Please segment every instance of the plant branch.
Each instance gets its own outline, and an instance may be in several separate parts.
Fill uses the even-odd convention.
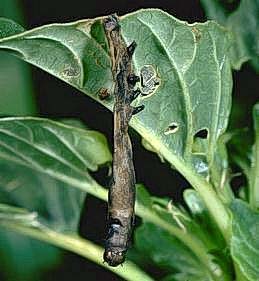
[[[144,281],[155,281],[133,263],[127,260],[123,265],[123,267],[114,268],[109,266],[105,263],[103,263],[103,250],[102,248],[87,240],[83,239],[76,235],[75,236],[58,233],[49,229],[45,227],[36,228],[28,226],[15,223],[6,222],[2,222],[1,225],[9,230],[17,232],[21,234],[26,235],[32,238],[40,240],[44,242],[50,243],[54,245],[70,251],[80,255],[105,268],[113,272],[123,278],[124,280],[133,281],[139,280]]]
[[[235,281],[249,281],[244,275],[240,269],[239,265],[238,264],[234,262],[235,274]]]
[[[255,139],[253,158],[252,163],[250,177],[249,201],[253,209],[255,209],[255,210],[259,208],[259,161],[259,103],[254,106],[253,115],[254,119]]]

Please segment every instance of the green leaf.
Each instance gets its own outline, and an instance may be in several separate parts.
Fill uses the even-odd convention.
[[[198,173],[202,173],[202,162],[205,169],[207,164],[212,161],[218,136],[224,131],[227,124],[227,116],[229,115],[230,95],[232,84],[230,76],[230,66],[227,56],[228,34],[216,24],[212,22],[190,25],[180,21],[159,10],[145,10],[123,17],[122,22],[122,32],[128,44],[134,40],[138,43],[134,59],[134,64],[138,74],[144,65],[154,65],[161,80],[161,85],[152,96],[137,101],[140,103],[144,103],[146,107],[144,111],[131,122],[136,125],[140,132],[143,130],[143,136],[160,152],[161,146],[165,146],[187,162],[187,165],[193,164]],[[208,130],[208,138],[206,142],[207,151],[194,151],[195,134],[204,129]],[[178,129],[170,131],[171,124],[175,124]],[[204,66],[205,60],[207,66],[204,72]],[[221,80],[221,75],[225,75],[224,80]],[[153,145],[156,141],[160,145]],[[215,118],[217,114],[222,116]],[[150,50],[147,55],[146,49]],[[210,91],[205,90],[210,87]]]
[[[185,159],[198,158],[191,153],[195,134],[204,128],[208,130],[208,160],[212,159],[217,139],[226,128],[230,107],[230,95],[232,84],[228,54],[229,42],[228,33],[213,22],[202,24],[188,25],[159,10],[145,10],[122,17],[121,24],[124,38],[129,43],[135,40],[138,46],[134,59],[134,65],[138,74],[144,65],[151,65],[157,70],[157,74],[161,79],[161,85],[155,94],[150,97],[137,101],[146,104],[146,110],[135,118],[131,123],[150,140],[154,138],[151,144],[156,141],[163,144],[174,151],[177,156]],[[86,20],[68,24],[54,24],[45,26],[26,32],[14,37],[3,39],[0,44],[0,48],[14,51],[25,60],[43,69],[73,85],[84,92],[97,98],[98,91],[103,87],[111,88],[112,84],[110,66],[110,60],[107,53],[98,42],[102,39],[90,36],[96,34],[91,30],[98,24],[98,20]],[[178,128],[177,132],[170,134],[167,130],[172,122],[177,124]],[[148,56],[146,53],[147,45],[149,49]],[[203,66],[206,61],[206,72]],[[52,51],[50,55],[49,51],[50,47]],[[205,89],[211,88],[209,92]],[[110,102],[107,106],[111,108]]]
[[[87,189],[95,183],[88,171],[96,171],[98,167],[111,161],[111,155],[107,147],[106,139],[98,132],[76,128],[46,119],[34,118],[6,118],[0,119],[0,166],[2,172],[0,178],[0,197],[2,202],[28,208],[28,210],[35,211],[50,225],[61,228],[64,231],[70,231],[74,232],[76,230],[82,203]],[[84,191],[69,188],[74,183],[76,176],[81,182],[80,186]]]
[[[4,273],[5,281],[11,280],[24,281],[24,280],[29,281],[41,280],[42,273],[48,270],[59,263],[61,258],[59,249],[56,248],[50,245],[44,244],[40,242],[10,231],[7,229],[1,227],[0,234],[0,251],[1,273]]]
[[[26,61],[31,63],[56,76],[88,94],[96,94],[102,87],[111,88],[112,76],[110,68],[110,61],[106,51],[89,34],[91,26],[94,22],[93,20],[87,20],[70,24],[54,24],[34,29],[34,30],[20,34],[15,37],[5,38],[2,39],[2,49],[11,50],[18,56]]]
[[[144,226],[137,230],[137,235],[144,227],[145,231],[139,240],[139,246],[136,247],[138,253],[139,253],[147,259],[153,260],[154,252],[163,257],[165,262],[171,263],[171,267],[156,263],[158,266],[162,266],[164,269],[173,268],[181,273],[174,275],[175,280],[185,280],[180,278],[186,278],[185,271],[189,278],[200,278],[196,273],[205,270],[208,280],[232,280],[232,267],[230,263],[222,252],[224,245],[221,235],[215,239],[211,232],[202,232],[203,230],[199,224],[201,220],[197,221],[192,219],[183,207],[175,207],[169,200],[153,197],[151,197],[147,191],[142,185],[137,185],[137,197],[136,212],[143,220]],[[194,275],[190,277],[192,275],[185,267],[189,268],[188,258],[186,263],[182,260],[178,263],[172,258],[167,260],[167,255],[171,255],[171,251],[176,251],[175,254],[178,258],[182,256],[181,251],[188,251],[189,256],[193,257],[198,265],[196,269],[189,269],[195,271]],[[162,243],[157,240],[163,239],[163,235],[166,237],[170,237],[170,241],[174,241],[170,247],[169,244],[163,249],[158,250]],[[169,254],[164,254],[165,250]],[[153,234],[154,227],[156,229]],[[215,235],[219,234],[218,231]],[[180,249],[178,253],[178,248]]]
[[[111,161],[111,155],[108,149],[106,140],[103,135],[95,131],[76,128],[56,122],[45,119],[35,118],[6,118],[0,119],[0,157],[7,163],[15,164],[19,166],[23,166],[44,174],[48,175],[52,178],[60,181],[69,185],[75,185],[85,191],[91,191],[92,186],[96,186],[96,183],[90,175],[88,171],[96,171],[99,165],[102,165]]]
[[[231,253],[233,258],[240,268],[242,273],[245,275],[248,280],[253,281],[258,280],[259,272],[258,264],[259,254],[259,241],[258,237],[259,227],[259,213],[253,210],[245,203],[240,200],[234,200],[232,205],[233,219],[232,228],[231,249]]]
[[[220,23],[224,25],[233,32],[234,37],[234,43],[232,51],[232,58],[234,66],[238,70],[245,61],[250,60],[254,68],[259,72],[259,36],[258,32],[259,26],[259,2],[256,0],[241,0],[239,5],[237,9],[228,16],[227,13],[222,6],[221,7],[218,0],[201,0],[207,15],[211,19],[215,19]]]
[[[106,141],[102,135],[94,131],[78,129],[59,123],[37,118],[9,118],[0,120],[0,202],[19,207],[23,207],[37,216],[37,222],[60,233],[77,233],[81,210],[86,195],[85,191],[73,188],[67,183],[55,177],[60,163],[75,160],[78,154],[84,160],[81,168],[87,176],[87,169],[96,170],[98,166],[110,161],[111,157],[106,145]],[[45,269],[59,260],[59,251],[54,248],[18,235],[7,230],[2,230],[0,234],[2,243],[0,245],[1,251],[0,260],[4,263],[8,280],[12,280],[13,276],[17,275],[16,280],[35,280],[36,274],[40,276],[40,269]],[[12,220],[19,215],[11,213],[6,219]],[[27,266],[20,266],[25,258]],[[35,260],[35,255],[41,256]],[[0,219],[4,218],[0,214]],[[25,217],[23,223],[27,221]]]
[[[134,67],[138,75],[144,66],[151,66],[160,81],[160,85],[156,91],[145,98],[141,97],[134,103],[145,105],[145,110],[131,120],[131,124],[152,147],[156,151],[182,173],[199,192],[202,196],[225,233],[228,226],[228,215],[219,201],[210,185],[204,178],[208,173],[214,158],[218,139],[225,130],[227,125],[231,102],[232,77],[229,56],[229,49],[232,43],[230,34],[214,22],[190,24],[178,20],[163,11],[154,9],[148,9],[129,14],[121,18],[122,35],[128,44],[135,40],[138,46],[134,56]],[[21,58],[43,69],[56,76],[96,99],[101,88],[112,90],[112,83],[111,64],[107,49],[105,36],[103,32],[96,32],[97,29],[102,30],[101,19],[85,20],[67,24],[53,24],[37,28],[12,37],[8,37],[0,40],[0,48],[9,51],[14,52]],[[206,151],[194,151],[194,140],[201,130],[207,130],[207,137],[205,141]],[[112,99],[101,102],[110,109],[112,108]]]
[[[24,32],[25,30],[24,28],[15,22],[9,19],[4,18],[0,18],[0,39],[6,37],[18,34]]]
[[[78,189],[72,188],[67,184],[53,178],[43,173],[38,172],[26,167],[1,159],[0,164],[1,175],[0,178],[0,202],[27,209],[32,212],[36,212],[40,221],[49,227],[61,232],[77,232],[81,211],[86,193]]]
[[[150,260],[156,265],[167,272],[184,272],[187,277],[191,280],[192,277],[201,278],[196,280],[211,280],[208,275],[205,268],[201,265],[194,255],[177,239],[168,233],[154,225],[150,223],[145,223],[140,227],[138,228],[135,234],[135,245],[137,249],[143,254],[149,257]]]

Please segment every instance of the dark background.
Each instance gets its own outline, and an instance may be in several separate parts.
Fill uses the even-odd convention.
[[[160,8],[180,19],[190,22],[205,21],[206,17],[199,2],[195,0],[183,0],[179,1],[167,0],[145,1],[139,0],[117,1],[113,0],[107,1],[60,1],[48,0],[42,1],[22,0],[21,5],[25,18],[26,25],[28,29],[48,23],[73,21],[84,18],[88,18],[111,14],[115,12],[121,15],[142,8]],[[77,118],[85,122],[88,127],[100,131],[106,135],[112,148],[112,114],[100,105],[75,89],[44,72],[33,67],[33,75],[34,87],[37,94],[36,99],[39,115],[43,117],[53,118],[70,117]],[[152,194],[169,197],[176,201],[181,201],[183,188],[188,187],[188,183],[166,163],[162,163],[156,155],[145,150],[142,146],[139,138],[136,133],[131,131],[133,138],[134,153],[137,182],[144,183]],[[235,101],[235,106],[232,115],[235,122],[231,121],[230,126],[238,125],[240,127],[251,126],[251,107],[258,99],[256,93],[258,77],[247,63],[241,71],[234,73],[234,86],[233,93]],[[57,268],[46,274],[45,280],[108,280],[123,280],[113,274],[82,258],[69,252],[65,252],[63,263]],[[86,201],[82,216],[80,231],[81,235],[99,244],[103,244],[106,213],[106,204],[94,198],[89,196]],[[102,183],[107,185],[106,169],[95,175]],[[231,11],[239,2],[233,0],[232,3],[225,1],[225,7]],[[242,180],[234,182],[234,188],[238,188]]]

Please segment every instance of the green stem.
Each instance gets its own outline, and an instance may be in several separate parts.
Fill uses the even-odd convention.
[[[219,198],[216,193],[211,184],[203,178],[192,171],[185,168],[183,163],[179,164],[184,166],[179,170],[182,174],[190,183],[199,194],[203,200],[212,217],[213,217],[222,233],[227,243],[229,242],[231,234],[231,226],[230,215],[227,210],[225,206]]]
[[[103,249],[89,241],[81,238],[77,236],[74,236],[58,233],[49,229],[45,227],[35,228],[8,222],[5,222],[0,225],[6,228],[45,242],[50,243],[54,245],[78,254],[111,271],[123,278],[124,280],[133,281],[139,280],[144,281],[155,281],[133,263],[127,260],[123,265],[123,267],[111,267],[104,263],[103,262]]]
[[[248,281],[248,280],[243,274],[241,271],[239,266],[237,265],[239,264],[234,263],[235,273],[235,281]]]
[[[250,184],[249,197],[249,201],[251,205],[255,210],[259,208],[259,103],[254,106],[253,113],[254,120],[255,138],[255,142],[254,149],[253,158],[250,176],[250,181],[249,179]]]
[[[157,138],[152,138],[152,145],[156,151],[164,157],[169,163],[173,164],[176,170],[180,172],[199,194],[203,200],[211,215],[214,219],[228,244],[230,238],[231,232],[230,214],[228,213],[227,209],[220,199],[217,195],[212,185],[190,167],[187,163],[182,160],[169,149],[165,145],[161,145],[161,140]],[[136,122],[132,122],[134,129],[140,133],[144,138],[148,139],[149,132],[142,126]]]

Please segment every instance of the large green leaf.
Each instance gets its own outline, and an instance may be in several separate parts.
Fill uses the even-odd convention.
[[[164,270],[168,273],[176,272],[180,272],[184,273],[188,276],[190,280],[201,280],[202,276],[204,281],[211,280],[206,269],[202,266],[193,254],[177,239],[161,229],[154,225],[149,223],[145,223],[137,229],[135,236],[135,245],[138,250],[143,254],[147,256],[152,262],[160,268]],[[190,279],[195,277],[197,279]]]
[[[81,211],[86,192],[79,189],[71,188],[68,181],[65,182],[55,177],[60,167],[60,162],[67,162],[71,170],[72,163],[74,158],[74,166],[82,170],[81,174],[85,173],[86,181],[90,177],[86,169],[96,170],[98,166],[110,161],[111,157],[104,138],[100,133],[80,129],[47,120],[34,118],[8,118],[0,120],[0,193],[0,202],[19,207],[23,207],[37,216],[37,223],[61,233],[77,233],[78,225]],[[4,267],[9,280],[34,280],[39,277],[42,270],[54,264],[59,260],[58,251],[52,247],[44,246],[41,242],[29,240],[5,229],[1,230],[0,259]],[[67,169],[60,168],[60,173],[65,176]],[[26,266],[21,266],[26,259]],[[91,185],[91,180],[87,183]],[[31,155],[32,161],[29,160]],[[35,259],[38,254],[39,258]]]
[[[232,31],[235,37],[234,44],[232,50],[233,51],[232,56],[235,68],[239,69],[243,62],[250,60],[256,71],[259,71],[259,36],[258,32],[259,26],[259,0],[241,0],[239,5],[237,9],[228,15],[224,7],[220,5],[220,1],[216,0],[201,0],[202,3],[206,12],[207,16],[211,19],[217,20],[221,24],[225,25],[228,29]]]
[[[181,159],[192,160],[197,164],[196,170],[206,169],[206,162],[212,160],[218,138],[226,128],[230,107],[230,96],[232,84],[228,51],[231,42],[229,34],[214,22],[188,25],[159,10],[144,10],[122,17],[121,22],[123,35],[128,44],[135,40],[138,46],[134,59],[134,64],[137,74],[144,65],[152,65],[156,70],[161,80],[161,84],[156,93],[149,97],[136,102],[146,104],[146,110],[132,120],[132,125],[159,151],[164,147],[170,150]],[[101,30],[99,19],[95,20],[85,20],[69,24],[54,24],[45,26],[4,39],[0,42],[0,48],[14,52],[23,59],[47,71],[95,98],[102,87],[111,89],[112,85],[110,66],[110,60],[106,51],[104,34],[95,30]],[[198,157],[198,152],[192,154],[195,134],[203,129],[208,129],[207,154],[203,153],[203,157]],[[171,132],[169,126],[175,123],[178,129]],[[111,102],[105,103],[111,109]]]
[[[45,119],[35,118],[4,118],[0,120],[0,158],[4,160],[8,163],[24,166],[34,170],[48,175],[55,179],[59,180],[70,185],[76,185],[85,191],[92,190],[90,189],[97,184],[90,175],[88,171],[96,171],[99,166],[111,161],[111,155],[108,149],[106,140],[103,135],[95,131],[76,128],[66,125]]]
[[[258,264],[259,254],[259,241],[258,237],[259,227],[259,213],[253,210],[245,203],[240,200],[236,199],[232,205],[233,217],[231,245],[231,252],[234,259],[239,266],[242,272],[250,281],[254,281],[258,280],[259,272]]]
[[[100,165],[104,165],[111,161],[111,155],[107,146],[106,140],[102,134],[91,130],[86,130],[44,119],[27,117],[29,118],[6,118],[0,119],[0,199],[2,203],[25,208],[30,211],[36,212],[43,223],[49,227],[57,229],[61,232],[77,232],[79,217],[86,190],[87,191],[95,188],[97,184],[88,171],[96,171]],[[70,188],[76,183],[80,189]]]
[[[82,206],[86,193],[78,189],[72,188],[67,184],[53,178],[43,173],[37,172],[32,169],[1,159],[0,164],[1,175],[0,176],[0,202],[12,205],[13,206],[22,207],[32,212],[36,212],[38,214],[39,218],[45,225],[61,232],[77,232]]]

